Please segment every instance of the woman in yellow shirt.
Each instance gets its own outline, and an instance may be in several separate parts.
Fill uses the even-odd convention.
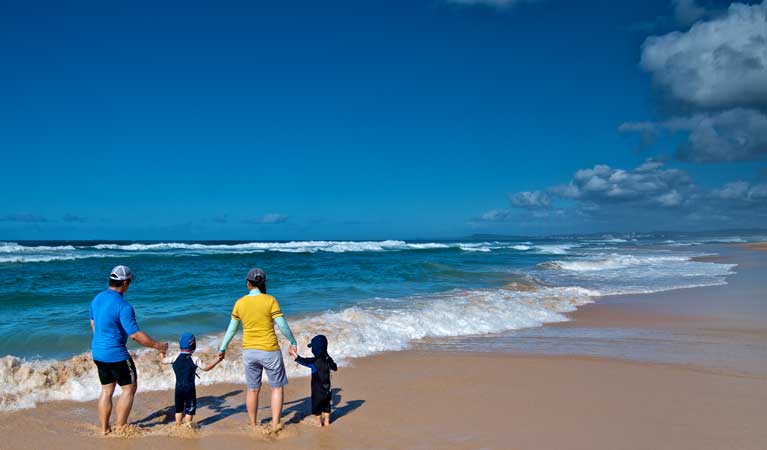
[[[261,382],[262,369],[266,371],[271,391],[271,405],[272,415],[271,432],[278,432],[282,427],[280,421],[283,404],[283,388],[288,382],[281,352],[274,328],[275,323],[290,343],[291,352],[296,350],[296,341],[282,313],[276,298],[266,293],[266,275],[261,269],[255,268],[248,272],[245,282],[250,293],[237,300],[233,308],[229,327],[219,350],[222,357],[241,324],[243,328],[242,344],[243,348],[242,356],[247,388],[246,404],[251,426],[255,427],[257,423],[256,419]]]

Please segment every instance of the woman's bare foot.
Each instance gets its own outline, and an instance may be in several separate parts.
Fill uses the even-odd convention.
[[[271,435],[275,435],[277,434],[284,429],[284,427],[282,423],[277,423],[279,424],[271,424],[269,431],[270,436]]]
[[[111,433],[112,431],[111,427],[109,426],[106,427],[106,428],[102,430],[102,435],[105,436]]]

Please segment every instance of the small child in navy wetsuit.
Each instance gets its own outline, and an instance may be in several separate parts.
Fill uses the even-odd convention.
[[[184,421],[191,423],[196,412],[196,395],[195,382],[196,370],[199,368],[204,371],[208,371],[215,367],[223,358],[220,357],[215,361],[203,367],[203,363],[199,357],[192,357],[196,347],[195,337],[190,333],[183,333],[180,338],[179,342],[180,352],[176,354],[166,357],[162,353],[162,364],[172,364],[176,379],[175,392],[175,416],[176,424],[180,424]]]
[[[319,426],[323,426],[323,420],[325,426],[330,426],[331,398],[331,388],[330,371],[337,371],[337,365],[327,352],[328,344],[327,338],[323,335],[317,335],[311,340],[310,347],[314,357],[306,358],[299,356],[296,351],[291,349],[291,356],[295,357],[295,362],[311,369],[312,373],[311,378],[311,402],[312,414],[316,416]]]

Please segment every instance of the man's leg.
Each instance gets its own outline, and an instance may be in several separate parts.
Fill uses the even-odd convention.
[[[121,386],[122,392],[116,404],[116,426],[120,427],[126,424],[132,408],[132,407],[137,386],[135,383]]]
[[[283,387],[273,387],[271,394],[272,425],[272,430],[275,431],[279,429],[281,416],[283,405]]]
[[[256,427],[257,425],[257,417],[258,401],[260,390],[260,386],[259,388],[253,389],[247,388],[246,404],[247,410],[251,426]]]
[[[110,384],[102,385],[101,393],[98,402],[98,414],[103,434],[108,434],[111,430],[109,424],[112,408],[112,398],[115,388],[116,383],[112,383]]]

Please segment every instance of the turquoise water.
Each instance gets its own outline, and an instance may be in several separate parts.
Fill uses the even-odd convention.
[[[702,254],[700,243],[758,240],[764,236],[627,235],[501,240],[433,241],[173,242],[0,242],[0,376],[5,381],[0,390],[0,410],[28,406],[40,400],[93,398],[98,393],[89,381],[94,375],[87,354],[90,342],[88,306],[93,296],[105,287],[110,268],[121,263],[130,266],[137,277],[126,297],[134,306],[141,329],[159,339],[173,342],[184,330],[197,334],[201,349],[214,348],[226,327],[233,302],[246,293],[244,277],[249,268],[257,266],[267,271],[269,293],[276,295],[299,341],[307,341],[315,332],[329,335],[333,355],[340,361],[379,352],[404,349],[421,339],[487,335],[533,328],[567,319],[563,314],[607,294],[655,292],[675,288],[725,284],[733,265],[691,261]],[[162,389],[170,386],[152,357],[138,353],[137,366],[146,374],[141,381],[145,389]],[[203,382],[238,382],[242,374],[238,361],[228,359]]]

